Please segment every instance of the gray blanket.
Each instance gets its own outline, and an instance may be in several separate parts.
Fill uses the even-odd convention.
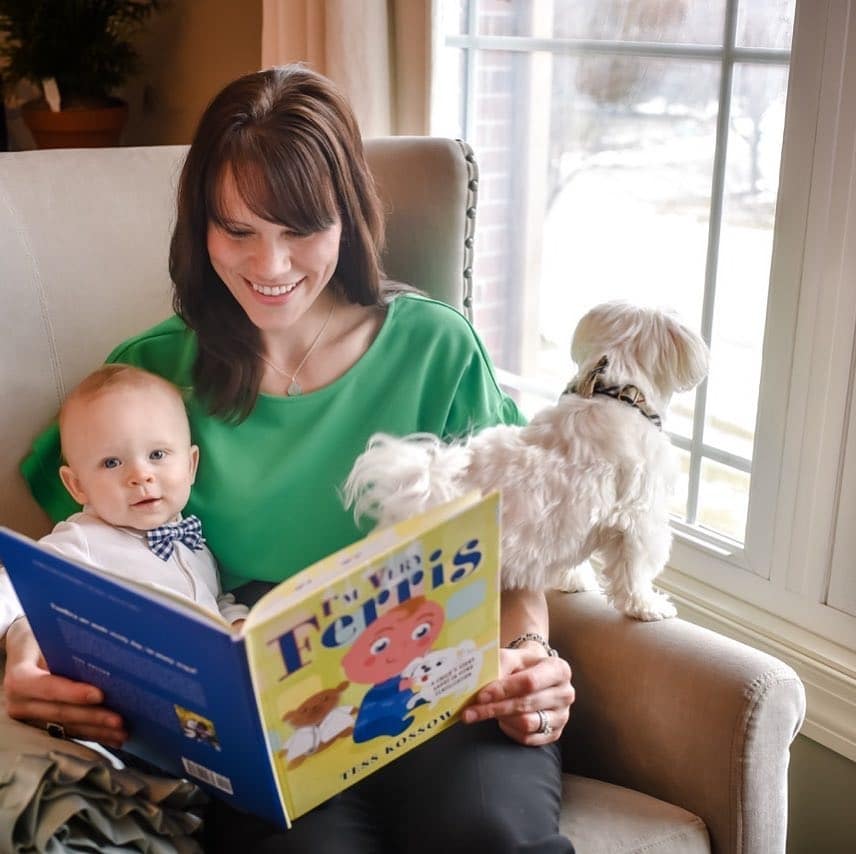
[[[9,719],[0,705],[0,854],[24,852],[104,852],[135,851],[162,854],[197,852],[202,849],[191,835],[200,825],[199,813],[204,797],[198,788],[187,781],[151,775],[129,768],[118,768],[100,754],[81,743],[53,738],[43,731]]]

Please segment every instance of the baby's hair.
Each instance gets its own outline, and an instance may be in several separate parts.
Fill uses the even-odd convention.
[[[92,400],[104,393],[124,389],[159,388],[174,396],[183,405],[182,394],[178,387],[158,375],[134,366],[118,363],[105,365],[86,376],[68,395],[62,405],[59,414],[60,434],[71,404]]]

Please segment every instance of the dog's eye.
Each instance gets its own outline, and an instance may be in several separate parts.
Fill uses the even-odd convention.
[[[428,622],[423,622],[416,626],[413,631],[411,637],[415,640],[419,640],[428,635],[431,629],[431,624]]]
[[[376,655],[388,648],[390,642],[388,638],[383,636],[374,641],[370,648],[371,654]]]

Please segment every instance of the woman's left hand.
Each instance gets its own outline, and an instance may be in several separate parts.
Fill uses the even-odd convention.
[[[557,740],[568,720],[575,693],[571,681],[571,668],[562,658],[548,656],[545,651],[528,647],[514,650],[504,648],[500,650],[500,678],[485,686],[477,695],[473,703],[463,711],[462,719],[466,723],[474,723],[494,717],[505,734],[522,744],[536,746],[548,744]],[[541,731],[545,722],[547,727],[546,731]]]

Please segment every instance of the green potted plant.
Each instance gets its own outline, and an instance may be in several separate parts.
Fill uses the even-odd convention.
[[[127,103],[113,96],[114,89],[124,83],[138,67],[139,58],[130,41],[131,36],[141,28],[149,16],[165,4],[165,0],[0,0],[0,72],[8,89],[21,80],[28,80],[43,90],[41,97],[22,105],[22,115],[40,148],[117,145],[128,114]]]

